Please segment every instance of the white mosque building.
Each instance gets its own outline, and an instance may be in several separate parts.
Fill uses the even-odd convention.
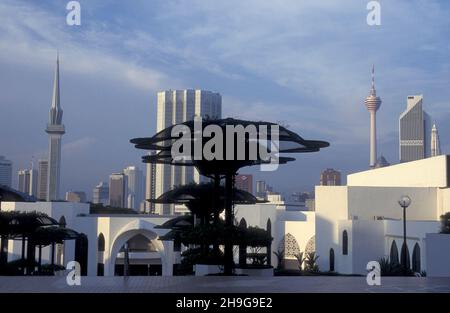
[[[237,222],[244,218],[248,226],[270,227],[273,239],[272,252],[285,248],[285,266],[294,269],[297,265],[294,255],[299,252],[315,251],[318,256],[318,263],[320,271],[332,271],[344,274],[365,274],[367,263],[385,257],[400,259],[403,236],[402,210],[397,201],[402,195],[408,195],[412,201],[407,209],[407,235],[408,259],[413,270],[420,273],[425,271],[428,276],[450,276],[450,235],[440,234],[440,215],[450,211],[450,156],[443,155],[366,171],[348,175],[346,186],[316,186],[315,211],[296,211],[281,202],[250,205],[237,205],[235,209]],[[174,217],[162,215],[112,214],[97,215],[89,213],[89,204],[64,202],[1,202],[1,211],[41,211],[58,220],[63,220],[68,227],[86,235],[88,239],[87,275],[114,276],[124,261],[123,246],[128,243],[130,264],[141,266],[138,275],[173,275],[174,264],[180,263],[180,249],[175,247],[172,241],[163,241],[159,238],[169,231],[155,227]],[[68,241],[62,246],[58,247],[56,261],[63,265],[74,259],[74,242]],[[10,240],[8,246],[9,261],[20,258],[21,242]],[[43,251],[43,262],[50,260],[50,248]],[[271,264],[277,266],[277,258],[272,254]]]

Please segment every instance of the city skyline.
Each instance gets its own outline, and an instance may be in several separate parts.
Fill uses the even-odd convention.
[[[239,1],[172,0],[133,1],[99,0],[62,1],[0,0],[0,170],[0,268],[0,293],[122,293],[159,294],[157,301],[178,310],[253,309],[282,310],[293,306],[306,293],[450,293],[450,224],[450,11],[450,0],[327,0]]]
[[[302,135],[324,138],[332,143],[330,149],[322,154],[301,157],[297,163],[268,174],[252,170],[255,180],[267,180],[278,190],[288,193],[295,190],[310,190],[319,180],[320,171],[328,167],[340,169],[344,174],[367,168],[368,140],[367,111],[361,104],[367,94],[368,79],[367,71],[373,63],[377,68],[377,90],[383,97],[383,105],[378,112],[378,155],[383,155],[391,163],[398,163],[398,117],[404,109],[404,98],[410,94],[424,94],[427,111],[437,119],[443,153],[448,152],[448,91],[443,87],[449,84],[448,61],[445,57],[448,47],[442,45],[449,29],[447,19],[443,18],[445,3],[433,1],[417,6],[401,1],[383,4],[383,28],[365,26],[365,7],[354,1],[339,5],[294,3],[284,6],[265,5],[252,12],[245,4],[233,3],[212,6],[195,1],[187,11],[162,2],[156,2],[155,6],[168,14],[157,20],[146,4],[129,5],[123,13],[114,5],[95,2],[83,4],[84,13],[81,27],[76,30],[64,24],[65,12],[56,1],[41,5],[33,3],[4,1],[0,6],[4,23],[0,37],[2,59],[0,81],[5,91],[0,97],[1,107],[10,114],[2,114],[0,126],[3,134],[23,122],[10,138],[2,138],[3,148],[1,154],[13,162],[13,173],[26,167],[33,155],[38,159],[46,158],[46,136],[41,132],[47,118],[55,51],[59,49],[63,64],[61,101],[64,105],[66,125],[70,131],[66,136],[62,148],[63,155],[61,191],[82,190],[89,195],[99,181],[106,180],[110,173],[130,165],[136,165],[143,169],[139,154],[130,147],[128,140],[137,134],[146,133],[150,136],[156,129],[156,91],[168,89],[200,88],[220,92],[223,96],[223,116],[239,116],[255,120],[283,121]],[[339,56],[327,48],[326,39],[330,36],[343,41]],[[259,24],[242,22],[246,17],[253,21],[257,18],[271,18],[271,29]],[[136,25],[131,16],[140,11],[150,15],[151,26],[142,22],[143,14],[136,14]],[[202,25],[197,16],[205,16],[209,32],[201,32]],[[242,38],[246,38],[248,53],[239,50]],[[259,38],[270,38],[273,32],[285,34],[274,41]],[[239,6],[239,18],[232,18],[232,6]],[[323,9],[340,17],[320,17]],[[200,51],[197,46],[199,42],[208,42],[207,49]],[[27,24],[41,36],[35,36],[27,30]],[[407,40],[410,33],[417,34],[415,41]],[[401,19],[392,19],[397,12],[403,12]],[[381,49],[371,51],[374,41]],[[81,176],[79,170],[87,165],[87,171]],[[226,22],[230,24],[230,31],[222,27]],[[393,41],[404,43],[390,48]],[[120,133],[115,132],[118,124],[122,126]],[[38,12],[42,20],[29,12]],[[115,42],[125,42],[119,49]],[[349,156],[348,150],[360,152]],[[232,32],[237,29],[243,29],[238,35]],[[187,51],[185,55],[175,52],[179,50]],[[18,184],[13,174],[13,187]],[[217,27],[210,27],[213,20]],[[357,25],[358,33],[352,28]],[[92,49],[95,41],[97,50]],[[21,92],[25,86],[28,92]]]

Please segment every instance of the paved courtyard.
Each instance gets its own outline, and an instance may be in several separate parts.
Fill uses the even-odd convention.
[[[256,292],[265,293],[277,292],[292,293],[311,292],[315,293],[340,292],[364,293],[379,292],[397,293],[406,292],[441,292],[450,293],[450,278],[382,277],[381,286],[367,286],[365,277],[195,277],[179,276],[177,277],[82,277],[80,286],[68,286],[65,277],[0,277],[0,292],[29,292],[33,293],[46,292],[84,292],[93,293],[97,292],[116,293],[154,293],[158,292],[167,293],[246,293]]]

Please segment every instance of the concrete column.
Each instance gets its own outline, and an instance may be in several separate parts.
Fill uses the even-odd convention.
[[[377,149],[376,128],[376,111],[371,109],[370,114],[370,121],[371,119],[370,128],[370,167],[373,168],[375,167],[377,154]]]
[[[164,254],[162,256],[162,276],[173,276],[173,267],[175,258],[174,257],[174,250],[173,252],[174,246],[173,241],[162,241],[164,249],[165,250],[160,253]]]

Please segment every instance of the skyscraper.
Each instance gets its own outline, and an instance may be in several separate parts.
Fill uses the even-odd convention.
[[[145,195],[145,200],[150,199],[154,199],[155,197],[155,192],[156,170],[156,164],[152,163],[147,163],[146,166],[146,174]],[[151,214],[155,213],[155,204],[151,202],[145,201],[145,210],[146,212]],[[149,153],[153,153],[155,152],[151,152]]]
[[[5,157],[0,155],[0,185],[5,185],[9,187],[13,186],[12,185],[12,162],[9,160],[5,159]]]
[[[439,137],[436,125],[434,123],[433,125],[431,135],[431,156],[437,156],[441,154],[440,144]]]
[[[260,199],[264,200],[267,196],[268,194],[273,192],[273,188],[269,185],[263,180],[258,180],[260,181],[256,181],[256,192],[255,196]]]
[[[264,199],[266,195],[267,190],[266,186],[266,182],[262,180],[258,180],[260,181],[256,181],[256,194],[255,196],[261,199]]]
[[[60,106],[60,97],[59,74],[59,56],[57,57],[54,81],[52,101],[49,117],[49,122],[47,125],[46,131],[49,136],[48,165],[47,194],[46,201],[59,200],[60,178],[61,148],[61,137],[65,132],[65,128],[62,122],[63,111]]]
[[[18,171],[18,190],[31,196],[37,196],[37,182],[38,178],[37,175],[37,171],[32,168],[31,169],[27,169],[21,170]]]
[[[139,211],[142,203],[144,199],[145,188],[144,183],[144,179],[143,174],[141,170],[135,166],[129,166],[123,170],[124,175],[127,176],[127,201],[126,199],[127,204],[127,208],[131,208]]]
[[[107,183],[105,182],[100,182],[95,188],[94,186],[93,193],[92,202],[95,204],[102,204],[105,206],[109,205],[109,187]]]
[[[46,160],[39,160],[38,163],[38,172],[37,193],[37,198],[40,200],[45,200],[47,199],[48,177],[48,161]]]
[[[369,96],[367,96],[365,100],[365,104],[367,108],[370,113],[370,159],[369,164],[370,168],[374,168],[375,166],[377,155],[377,148],[376,125],[376,113],[380,106],[382,102],[380,98],[376,94],[375,84],[374,79],[374,65],[372,68],[372,86],[370,90]]]
[[[400,162],[407,162],[422,159],[431,155],[431,144],[427,141],[431,139],[431,118],[423,109],[423,96],[420,95],[407,96],[407,109],[400,115],[399,122],[399,146]]]
[[[122,173],[115,173],[110,175],[109,180],[109,205],[113,207],[125,208],[127,204],[126,200],[127,196],[127,176]]]
[[[85,192],[79,191],[70,191],[66,192],[65,200],[69,202],[75,202],[82,203],[86,202],[86,196]]]
[[[213,118],[221,118],[221,106],[222,99],[220,94],[208,91],[186,89],[188,90],[171,90],[158,92],[157,97],[157,132],[158,132],[172,125],[194,119],[194,117]],[[170,190],[177,185],[184,185],[194,181],[200,183],[200,174],[192,167],[173,166],[162,164],[156,164],[155,195],[156,197]],[[173,213],[174,209],[173,205],[165,204],[156,204],[156,213],[161,214],[169,214]]]
[[[341,175],[340,171],[335,170],[331,168],[328,168],[322,172],[320,176],[320,185],[323,186],[340,186],[341,184]]]
[[[240,174],[235,177],[235,187],[238,189],[246,191],[252,194],[253,194],[253,176],[249,174]]]

